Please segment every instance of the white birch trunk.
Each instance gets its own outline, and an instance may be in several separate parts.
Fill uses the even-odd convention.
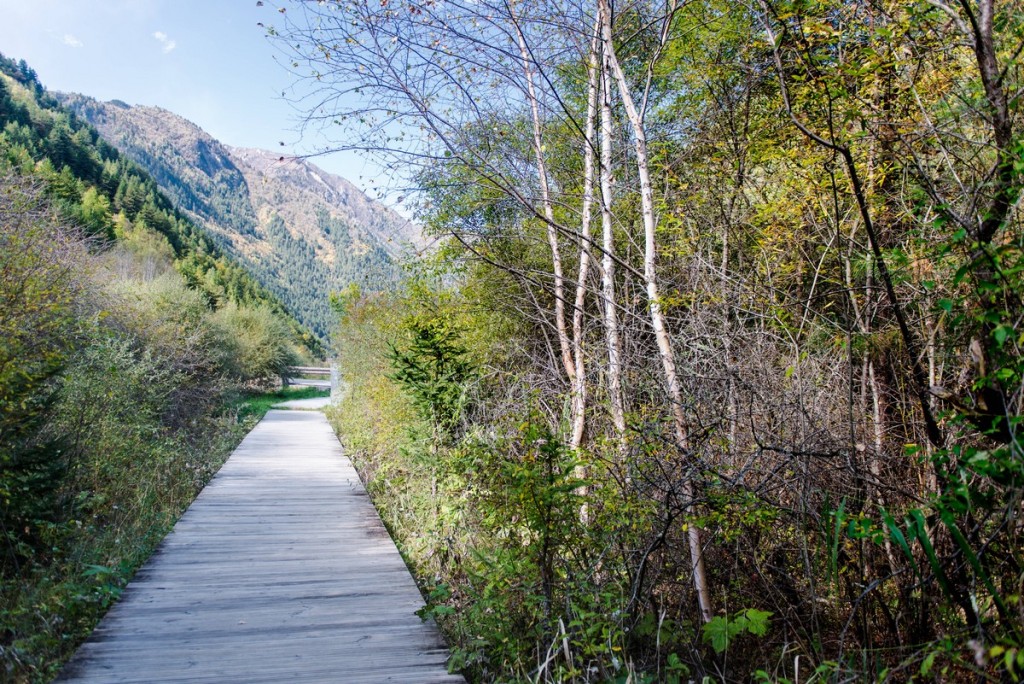
[[[621,381],[621,363],[620,340],[616,303],[615,266],[615,248],[612,215],[612,144],[613,128],[611,102],[611,84],[610,67],[606,53],[602,51],[601,88],[601,158],[600,175],[602,230],[602,299],[608,363],[607,382],[611,417],[620,445],[620,450],[624,450],[626,429]]]
[[[553,205],[551,200],[539,109],[530,57],[525,37],[514,14],[511,19],[517,35],[527,90],[527,95],[531,110],[533,133],[533,142],[542,202],[548,240],[551,251],[554,282],[554,290],[555,324],[562,364],[571,387],[576,388],[576,367],[566,321],[565,311],[564,276],[558,237],[554,222]]]
[[[641,194],[641,205],[644,229],[644,274],[652,327],[654,331],[673,416],[677,446],[684,455],[689,453],[688,429],[682,402],[682,395],[673,350],[661,306],[657,283],[655,234],[657,225],[647,151],[646,133],[641,113],[636,106],[628,83],[617,59],[612,38],[610,10],[608,0],[598,0],[602,26],[603,47],[607,54],[612,72],[617,82],[619,93],[634,135],[634,143]],[[694,585],[702,618],[706,622],[710,622],[713,616],[704,563],[704,557],[700,531],[694,524],[687,524]],[[683,495],[693,500],[692,482],[687,478],[683,483]]]
[[[583,329],[586,289],[591,257],[591,228],[594,193],[595,157],[594,152],[598,89],[598,26],[595,24],[595,32],[591,45],[588,69],[588,101],[586,118],[584,148],[584,181],[581,220],[580,258],[574,303],[572,331],[572,349],[575,362],[575,385],[572,398],[572,424],[569,448],[576,450],[581,445],[584,435],[587,394],[583,348]]]

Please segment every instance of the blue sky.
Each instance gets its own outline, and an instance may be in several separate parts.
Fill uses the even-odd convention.
[[[0,51],[8,57],[26,60],[48,89],[83,93],[101,100],[119,99],[131,104],[156,105],[186,117],[223,142],[235,146],[256,147],[289,153],[309,153],[323,143],[310,133],[301,141],[296,131],[300,114],[280,96],[291,89],[293,78],[274,61],[275,51],[256,22],[274,23],[274,9],[257,6],[256,0],[0,0]],[[315,159],[315,163],[366,188],[375,168],[352,153],[340,153]]]

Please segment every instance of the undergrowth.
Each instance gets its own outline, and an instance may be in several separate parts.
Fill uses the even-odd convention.
[[[73,500],[66,503],[67,519],[50,522],[41,530],[45,551],[27,557],[18,574],[0,579],[0,680],[14,682],[49,682],[117,599],[137,569],[146,561],[166,534],[243,438],[276,402],[325,395],[317,388],[292,388],[273,392],[249,392],[235,396],[217,418],[211,419],[190,436],[145,434],[136,420],[117,431],[107,427],[97,438],[109,448],[79,463],[75,469],[79,484]]]

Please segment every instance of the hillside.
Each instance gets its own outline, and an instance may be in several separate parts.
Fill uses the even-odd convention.
[[[245,399],[255,388],[275,386],[288,367],[324,355],[316,337],[291,317],[281,303],[167,198],[143,169],[104,141],[96,130],[65,109],[43,88],[31,66],[0,56],[0,626],[0,682],[50,682],[148,556],[252,424]]]
[[[368,290],[388,289],[398,275],[397,261],[406,250],[423,246],[417,227],[378,202],[373,201],[347,180],[330,174],[302,159],[287,159],[267,151],[237,148],[222,144],[190,121],[158,107],[130,106],[120,101],[102,102],[78,94],[62,94],[62,102],[98,129],[107,141],[150,171],[157,183],[228,252],[250,269],[261,283],[277,295],[300,320],[325,339],[332,323],[327,295],[355,280]]]
[[[105,241],[121,239],[137,228],[155,232],[163,238],[173,252],[174,267],[192,287],[203,291],[211,304],[264,305],[290,324],[297,338],[302,339],[314,353],[320,353],[320,345],[271,288],[264,287],[245,264],[218,246],[201,224],[194,221],[177,207],[176,195],[166,196],[146,171],[106,142],[96,129],[79,119],[39,83],[34,72],[25,63],[17,64],[0,56],[0,87],[0,150],[12,168],[30,169],[47,187],[47,193],[62,209],[66,219],[83,227],[94,238]]]

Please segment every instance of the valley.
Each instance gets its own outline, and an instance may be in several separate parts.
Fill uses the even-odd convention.
[[[60,102],[97,129],[111,144],[146,169],[170,198],[274,294],[322,340],[326,340],[334,323],[327,296],[354,282],[370,292],[394,287],[401,273],[401,262],[426,247],[426,242],[416,225],[365,194],[352,183],[316,167],[312,162],[263,150],[232,147],[215,140],[195,124],[158,107],[132,106],[120,101],[102,102],[79,94],[59,94]]]

